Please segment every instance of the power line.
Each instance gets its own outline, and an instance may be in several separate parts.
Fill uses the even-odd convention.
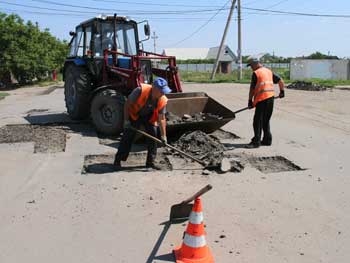
[[[208,9],[186,10],[175,10],[161,11],[155,12],[142,10],[119,10],[120,12],[124,12],[142,15],[190,15],[194,13],[216,12],[205,24],[209,23],[221,11],[227,9],[225,3],[224,7],[217,9]],[[277,10],[272,10],[265,8],[260,8],[242,7],[242,9],[254,11],[257,13],[254,14],[264,15],[291,15],[300,16],[317,17],[340,18],[350,18],[350,15],[330,14],[306,13],[300,12],[296,12]],[[0,0],[0,3],[16,6],[44,10],[62,12],[73,13],[77,13],[81,15],[82,11],[80,10],[71,10],[54,8],[44,7],[32,5],[18,4]],[[30,1],[45,3],[54,5],[95,10],[95,12],[91,11],[83,11],[83,13],[90,14],[95,14],[100,11],[111,11],[111,9],[103,9],[92,7],[65,4],[61,4],[46,0],[32,0]],[[289,0],[283,0],[271,6],[275,6],[287,1]],[[56,13],[46,13],[49,15],[55,15]],[[157,18],[160,19],[172,19],[169,17],[165,18]],[[57,13],[57,16],[62,14]],[[255,13],[247,13],[249,14],[253,14]]]
[[[285,2],[290,1],[288,0],[282,0],[274,4],[267,7],[265,8],[271,8],[279,5]]]
[[[187,40],[197,33],[208,24],[212,21],[215,16],[221,11],[225,9],[226,4],[232,0],[228,0],[222,7],[221,9],[220,9],[210,18],[201,26],[191,34],[189,36],[174,44],[173,46],[176,46],[181,43]]]
[[[101,3],[121,3],[141,5],[152,6],[158,6],[183,7],[196,7],[194,8],[203,7],[211,7],[211,8],[215,7],[215,6],[211,5],[207,6],[208,5],[188,5],[172,4],[168,4],[149,2],[133,2],[114,0],[90,0],[92,1]]]
[[[26,10],[10,9],[2,8],[0,9],[9,12],[20,12],[32,14],[44,15],[48,15],[53,16],[51,15],[64,16],[71,16],[80,17],[84,17],[86,16],[82,14],[78,14],[62,13],[50,13],[44,12],[32,11]]]
[[[41,7],[28,5],[21,4],[11,3],[4,1],[0,1],[0,3],[5,3],[5,4],[17,6],[30,8],[37,9],[53,11],[61,11],[73,13],[77,13],[77,11],[69,10],[60,9],[50,8]],[[91,13],[96,14],[96,12],[90,12]],[[88,12],[86,12],[86,13],[90,13]]]
[[[341,18],[350,18],[350,15],[345,15],[327,14],[308,13],[294,12],[285,11],[277,10],[270,10],[266,9],[254,8],[242,7],[242,9],[251,10],[261,12],[265,12],[282,14],[289,15],[305,16],[314,17],[322,17]]]
[[[132,13],[130,14],[147,15],[190,15],[194,13],[217,12],[212,16],[214,17],[221,11],[229,8],[225,8],[226,4],[225,6],[220,8],[208,9],[184,10],[179,10],[157,11],[158,12],[143,10],[118,10],[121,12]],[[327,14],[309,13],[296,12],[277,10],[271,10],[267,9],[257,8],[242,7],[242,9],[248,10],[255,11],[261,14],[267,13],[269,14],[292,15],[301,16],[318,17],[341,18],[350,18],[350,15]],[[95,12],[84,11],[85,13],[89,13],[96,14],[96,12],[106,11],[111,12],[111,9],[104,9],[92,7],[73,5],[58,3],[46,0],[31,0],[31,1],[50,4],[54,5],[85,9],[96,10]],[[10,5],[18,6],[37,9],[53,11],[75,13],[80,13],[81,15],[82,10],[73,10],[61,9],[45,7],[13,3],[5,1],[0,1],[0,3],[4,3]],[[279,4],[289,0],[283,0],[272,6]],[[209,21],[212,19],[210,17]]]
[[[116,9],[121,12],[122,12],[138,14],[178,14],[178,13],[182,14],[186,13],[190,14],[193,13],[214,12],[218,10],[219,9],[213,8],[211,9],[205,9],[185,10],[178,10],[172,11],[174,10],[160,11],[156,11],[136,10],[130,10]],[[98,8],[94,7],[75,5],[67,4],[52,2],[54,1],[42,0],[32,0],[30,1],[55,5],[60,6],[70,7],[77,8],[92,10],[96,10],[111,11],[111,9]]]

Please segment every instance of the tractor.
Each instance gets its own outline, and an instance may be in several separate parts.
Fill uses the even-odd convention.
[[[70,118],[74,120],[81,120],[90,117],[97,131],[107,135],[116,135],[122,131],[123,123],[123,107],[125,99],[135,87],[139,86],[143,83],[152,83],[154,76],[166,78],[173,94],[182,91],[176,66],[176,58],[172,56],[166,56],[142,50],[142,42],[150,38],[150,27],[147,21],[137,22],[126,17],[114,15],[115,16],[99,16],[80,23],[76,28],[75,32],[71,32],[70,50],[63,69],[65,104]],[[144,39],[139,39],[138,27],[142,23],[144,30]],[[155,67],[163,61],[164,69]]]
[[[152,83],[154,77],[161,77],[166,79],[172,92],[167,94],[168,100],[167,110],[178,116],[189,115],[196,115],[204,113],[221,115],[219,119],[212,118],[197,122],[174,123],[167,126],[167,135],[179,135],[191,130],[201,130],[208,133],[217,129],[234,118],[234,114],[229,110],[202,92],[183,93],[176,64],[176,58],[172,56],[166,56],[142,50],[143,42],[150,38],[150,26],[146,20],[138,23],[126,17],[115,16],[99,16],[86,21],[79,24],[74,32],[69,32],[72,37],[70,44],[70,50],[63,69],[65,104],[70,118],[74,120],[86,119],[90,117],[97,131],[105,135],[119,135],[123,128],[124,105],[125,99],[135,87],[139,87],[143,83]],[[143,24],[144,34],[143,40],[139,38],[138,26]]]

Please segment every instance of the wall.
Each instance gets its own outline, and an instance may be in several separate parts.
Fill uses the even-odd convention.
[[[292,59],[290,63],[290,80],[299,80],[317,78],[322,79],[346,80],[350,79],[350,69],[349,71],[350,61],[348,60],[324,59],[318,59],[320,60],[312,59]]]

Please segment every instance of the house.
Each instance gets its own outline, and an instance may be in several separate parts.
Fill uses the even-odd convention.
[[[168,48],[164,49],[162,54],[168,56],[175,56],[179,60],[201,59],[204,60],[211,59],[215,60],[219,51],[219,47],[213,47],[211,48]],[[237,61],[237,57],[227,45],[224,45],[222,49],[219,57],[219,61],[218,68],[217,72],[226,73],[230,73],[232,70],[232,63]]]

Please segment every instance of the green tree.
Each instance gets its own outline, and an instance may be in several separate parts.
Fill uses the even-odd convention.
[[[322,53],[317,51],[318,52],[313,53],[306,57],[304,58],[313,59],[340,59],[336,56],[335,56],[323,54]]]
[[[0,12],[0,79],[7,78],[10,73],[22,84],[31,82],[36,79],[39,80],[46,78],[51,74],[52,70],[60,70],[63,65],[68,49],[67,43],[58,39],[51,35],[48,28],[41,32],[37,24],[33,24],[30,20],[25,24],[23,20],[17,15],[7,15]]]

